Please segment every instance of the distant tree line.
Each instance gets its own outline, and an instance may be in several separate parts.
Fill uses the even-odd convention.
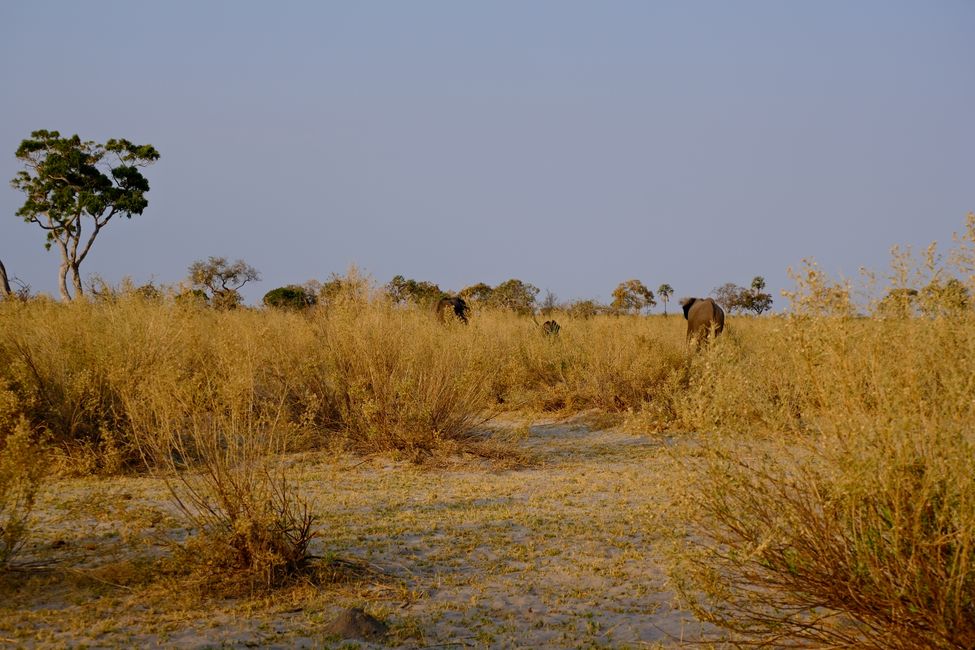
[[[727,283],[713,290],[712,294],[716,300],[730,312],[751,312],[759,315],[770,309],[773,303],[773,299],[770,293],[765,292],[766,282],[762,276],[756,276],[752,281],[750,287],[746,288],[732,283]]]

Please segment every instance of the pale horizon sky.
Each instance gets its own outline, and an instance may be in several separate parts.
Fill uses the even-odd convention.
[[[19,169],[15,148],[35,129],[50,129],[102,142],[113,137],[154,144],[162,158],[145,172],[152,188],[145,214],[106,227],[81,269],[111,281],[176,283],[193,261],[212,255],[246,259],[263,277],[243,291],[250,304],[274,287],[328,277],[354,263],[383,284],[397,273],[455,290],[480,281],[495,285],[513,276],[565,298],[608,299],[617,283],[635,276],[653,290],[666,281],[678,296],[705,295],[725,281],[747,286],[755,275],[764,275],[780,309],[787,268],[813,256],[828,273],[853,277],[861,265],[883,272],[893,244],[946,246],[975,204],[975,2],[887,0],[782,2],[774,0],[711,1],[281,2],[95,2],[16,1],[0,4],[0,176],[8,182]],[[44,232],[14,216],[24,197],[5,182],[0,194],[0,261],[36,290],[57,295],[58,254],[43,250]]]

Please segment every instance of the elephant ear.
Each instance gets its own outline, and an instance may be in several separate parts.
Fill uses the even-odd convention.
[[[685,319],[688,319],[688,314],[691,307],[697,300],[696,298],[689,298],[681,303]]]

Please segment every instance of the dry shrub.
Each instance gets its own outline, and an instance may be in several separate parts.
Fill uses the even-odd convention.
[[[679,418],[703,433],[701,458],[689,462],[676,514],[687,537],[675,555],[671,575],[685,601],[703,618],[727,628],[737,643],[779,646],[905,648],[975,648],[975,349],[975,318],[970,314],[945,318],[883,320],[810,314],[831,313],[841,292],[821,288],[837,286],[819,275],[814,291],[803,296],[798,315],[774,319],[736,320],[735,333],[693,360],[688,390],[679,404]]]
[[[454,323],[439,324],[427,311],[397,308],[379,299],[365,305],[335,305],[319,319],[320,343],[331,379],[332,403],[336,406],[345,441],[353,448],[363,451],[398,450],[419,459],[446,441],[469,439],[473,427],[485,421],[494,365],[480,350],[483,337],[477,329]]]
[[[975,484],[972,479],[972,429],[916,428],[917,422],[896,423],[893,429],[878,428],[875,421],[850,419],[843,428],[830,429],[794,445],[761,444],[733,437],[710,441],[701,464],[690,469],[682,511],[691,543],[678,555],[671,572],[679,592],[698,617],[729,629],[738,643],[782,647],[975,648]]]
[[[28,422],[22,416],[11,426],[4,414],[4,406],[0,403],[0,569],[6,568],[26,541],[29,530],[29,520],[35,497],[46,471],[46,464],[40,447],[34,442]]]
[[[174,346],[149,369],[133,376],[121,393],[135,438],[152,468],[164,475],[174,500],[190,526],[201,534],[188,544],[183,554],[206,590],[228,593],[240,589],[271,588],[306,572],[310,565],[309,544],[316,534],[315,519],[286,475],[283,453],[293,448],[302,431],[289,410],[295,391],[284,368],[291,360],[280,351],[284,332],[261,326],[260,313],[247,316],[209,312],[212,328],[207,328],[205,340],[184,341],[186,348]],[[181,358],[192,348],[193,359]]]
[[[260,314],[196,310],[168,313],[166,344],[155,347],[153,361],[131,367],[127,381],[118,387],[131,432],[149,466],[165,477],[176,504],[190,526],[201,534],[189,542],[184,556],[208,589],[222,591],[273,587],[308,569],[308,545],[315,533],[313,518],[285,474],[282,455],[301,439],[303,418],[293,410],[296,391],[287,369],[294,361],[287,341],[289,317],[262,323]]]
[[[66,460],[62,465],[80,473],[96,470],[116,471],[126,462],[132,460],[134,450],[115,434],[123,429],[117,394],[109,377],[113,363],[112,352],[117,350],[116,307],[99,308],[86,303],[59,304],[41,301],[32,303],[6,304],[0,315],[8,335],[0,343],[0,365],[6,368],[4,379],[18,396],[21,411],[37,427],[49,433],[53,444]]]
[[[793,352],[800,350],[813,357],[819,353],[806,343],[807,335],[804,325],[779,317],[757,317],[739,316],[734,321],[733,327],[697,353],[688,357],[682,385],[673,388],[671,404],[671,428],[689,431],[736,431],[754,434],[773,432],[777,435],[800,432],[804,424],[803,409],[809,406],[810,385],[796,380],[796,373],[801,371],[808,357],[797,357]]]

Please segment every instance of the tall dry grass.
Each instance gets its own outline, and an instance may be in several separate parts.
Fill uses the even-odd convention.
[[[253,313],[230,318],[227,313],[214,312],[190,317],[212,319],[210,328],[190,332],[180,329],[173,333],[183,345],[166,347],[152,364],[131,375],[119,391],[133,440],[151,468],[166,479],[173,499],[190,526],[202,534],[190,545],[197,570],[208,590],[233,587],[270,588],[307,572],[311,564],[309,544],[316,535],[316,519],[300,496],[299,487],[288,479],[283,454],[301,443],[310,414],[318,402],[299,391],[303,368],[290,343],[287,319],[262,324]],[[186,358],[186,350],[205,351],[203,358]],[[207,331],[205,341],[192,341],[194,335]]]
[[[682,321],[677,319],[616,317],[576,319],[561,314],[562,333],[548,337],[529,319],[506,312],[476,312],[470,325],[438,322],[427,310],[395,306],[357,285],[347,296],[335,296],[325,308],[299,313],[271,310],[218,311],[184,301],[147,299],[135,291],[113,296],[111,300],[62,304],[46,301],[0,303],[0,325],[8,335],[0,339],[0,377],[16,397],[17,408],[35,427],[48,433],[69,471],[109,473],[138,468],[143,459],[133,433],[165,429],[164,420],[148,425],[143,406],[151,394],[158,409],[165,400],[174,411],[208,413],[218,407],[192,401],[209,390],[233,393],[245,385],[253,390],[253,410],[274,409],[277,418],[294,430],[293,443],[305,447],[340,442],[359,451],[397,450],[421,454],[447,441],[464,441],[486,419],[504,410],[531,410],[569,413],[592,408],[633,413],[654,402],[671,403],[674,381],[687,370]]]
[[[226,552],[208,556],[211,567],[249,574],[251,582],[269,586],[305,570],[316,523],[284,469],[283,452],[338,444],[362,452],[394,452],[416,460],[481,442],[480,422],[508,409],[568,413],[591,409],[620,413],[635,429],[697,432],[702,452],[687,463],[686,482],[677,498],[675,525],[684,535],[674,555],[673,579],[686,601],[701,617],[723,625],[741,642],[882,647],[972,647],[975,615],[975,487],[975,318],[953,288],[948,303],[918,310],[886,308],[881,317],[857,318],[850,285],[832,280],[811,262],[797,274],[790,316],[730,317],[724,334],[704,351],[686,349],[683,318],[554,315],[562,326],[559,336],[545,336],[532,320],[501,311],[476,311],[469,325],[439,323],[429,311],[392,305],[358,278],[330,297],[325,307],[301,313],[266,310],[215,311],[197,304],[124,293],[94,303],[0,302],[0,402],[8,419],[51,441],[64,467],[77,472],[137,471],[147,466],[165,475],[188,522]]]
[[[780,647],[975,648],[975,313],[958,309],[958,300],[916,318],[906,309],[895,319],[887,308],[882,318],[851,317],[848,290],[812,265],[798,283],[793,314],[769,319],[734,319],[735,331],[692,361],[687,390],[679,398],[676,414],[686,427],[703,432],[699,457],[685,461],[686,474],[675,509],[675,525],[681,536],[672,559],[671,576],[685,602],[700,618],[722,625],[737,643]]]
[[[370,302],[340,302],[312,319],[340,428],[338,435],[345,444],[359,451],[399,451],[418,459],[448,441],[458,442],[470,437],[472,430],[491,416],[489,393],[498,368],[484,352],[489,343],[481,331],[456,323],[439,324],[426,310],[397,308],[381,298]]]

